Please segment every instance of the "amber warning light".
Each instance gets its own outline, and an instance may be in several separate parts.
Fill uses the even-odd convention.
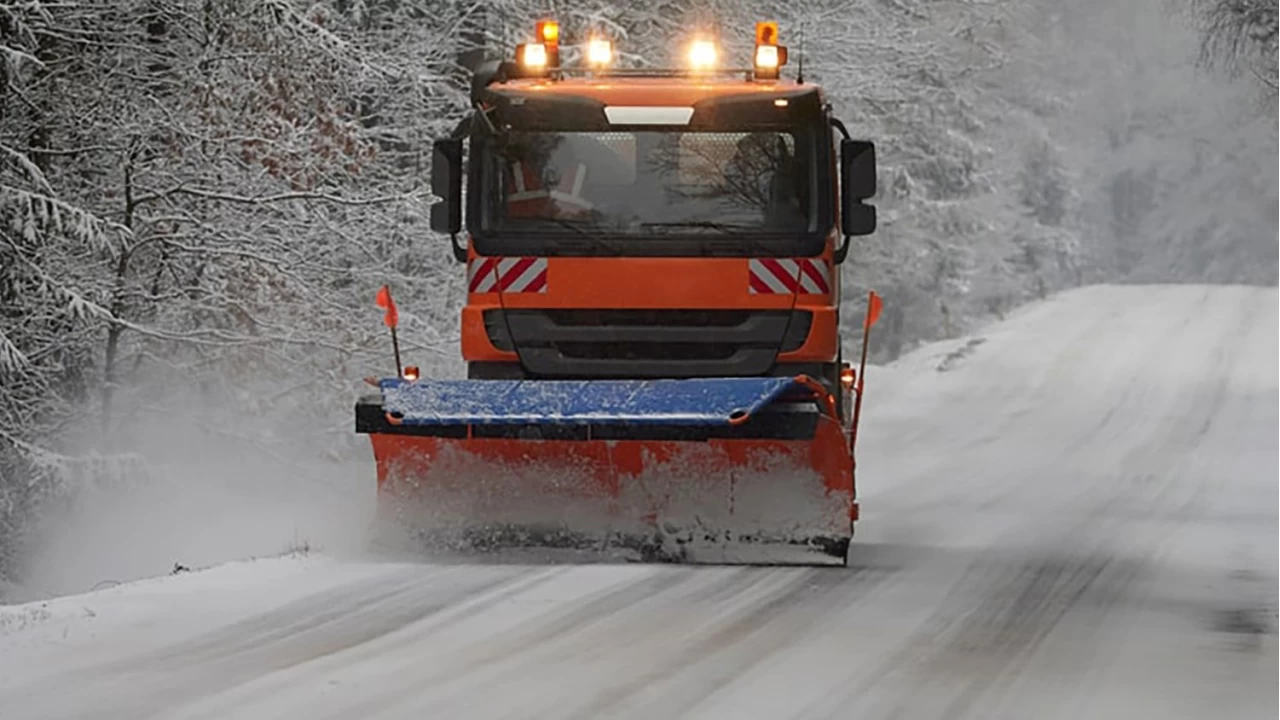
[[[764,21],[756,23],[756,45],[776,45],[778,38],[778,24],[773,21]]]
[[[548,45],[554,46],[559,44],[560,34],[560,27],[558,22],[554,20],[542,20],[537,23],[536,28],[536,33],[539,41]]]
[[[516,48],[516,61],[524,72],[537,76],[546,74],[552,69],[560,66],[559,54],[560,26],[556,20],[539,20],[536,25],[534,42],[518,44]]]
[[[754,55],[754,74],[757,79],[778,79],[780,75],[780,68],[787,63],[787,48],[778,44],[778,26],[775,21],[757,22],[756,29],[756,39]]]

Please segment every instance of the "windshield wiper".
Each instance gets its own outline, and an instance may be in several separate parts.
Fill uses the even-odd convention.
[[[683,221],[681,222],[649,222],[641,223],[641,227],[650,228],[654,227],[665,228],[702,228],[715,230],[725,234],[739,230],[748,229],[749,226],[741,224],[728,224],[711,221]]]
[[[578,236],[587,240],[589,245],[613,253],[618,253],[617,248],[602,239],[590,231],[579,222],[553,217],[540,216],[527,219],[546,222],[574,231]]]
[[[580,222],[568,220],[562,218],[546,216],[535,216],[537,217],[524,218],[521,220],[550,223],[573,231],[578,234],[582,235],[591,236],[587,230]]]

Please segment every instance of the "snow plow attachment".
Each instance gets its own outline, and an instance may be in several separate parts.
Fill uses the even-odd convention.
[[[849,434],[826,387],[806,376],[666,380],[380,380],[380,393],[360,399],[356,409],[356,431],[370,436],[377,467],[380,519],[414,540],[415,547],[468,553],[513,548],[560,548],[647,561],[724,563],[845,564],[856,508]]]

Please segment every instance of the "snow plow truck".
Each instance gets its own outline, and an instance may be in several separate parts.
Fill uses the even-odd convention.
[[[693,37],[676,69],[617,68],[614,43],[598,36],[562,45],[558,23],[548,20],[510,57],[480,65],[472,78],[469,114],[451,136],[434,141],[432,229],[451,238],[453,257],[466,267],[467,301],[461,316],[461,347],[467,378],[428,379],[396,357],[396,376],[368,380],[379,389],[356,402],[356,431],[370,436],[377,471],[379,515],[418,546],[470,553],[517,547],[614,554],[645,562],[846,564],[857,513],[854,453],[869,331],[880,309],[879,297],[869,291],[859,368],[844,360],[840,333],[841,268],[853,238],[876,230],[874,143],[852,138],[817,85],[783,77],[788,48],[779,44],[776,22],[757,23],[752,64],[723,68],[716,41]],[[378,296],[395,341],[395,308],[385,286]]]

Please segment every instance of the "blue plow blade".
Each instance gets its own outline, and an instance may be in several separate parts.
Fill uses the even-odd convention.
[[[720,426],[742,421],[792,391],[808,389],[791,377],[750,377],[670,380],[425,380],[381,379],[384,410],[404,426],[483,425],[566,425],[570,424]]]

